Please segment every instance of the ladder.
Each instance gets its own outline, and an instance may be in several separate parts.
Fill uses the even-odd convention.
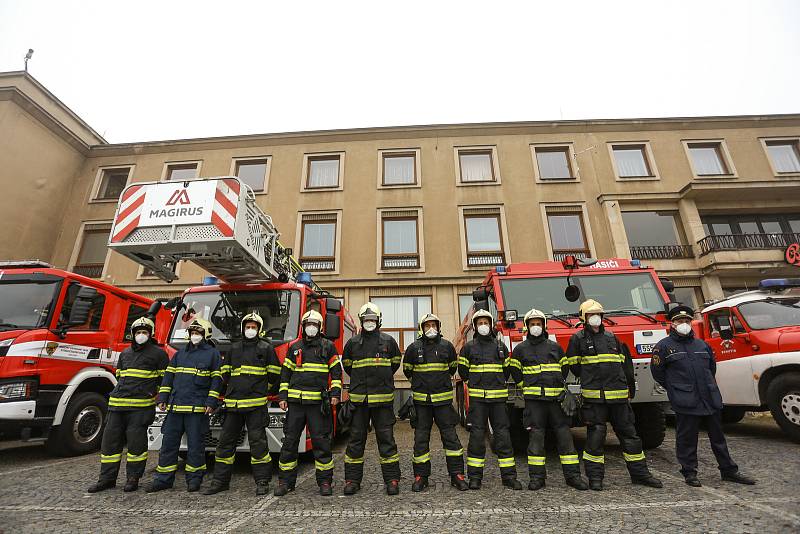
[[[303,270],[292,256],[292,250],[283,246],[279,240],[280,234],[270,217],[257,205],[253,190],[236,177],[226,176],[178,182],[149,182],[132,184],[122,192],[107,246],[142,266],[151,274],[167,282],[176,281],[175,266],[181,261],[191,261],[212,275],[227,283],[241,283],[295,280]]]

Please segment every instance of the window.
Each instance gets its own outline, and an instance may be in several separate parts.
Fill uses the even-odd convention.
[[[702,298],[697,295],[701,295],[700,288],[696,287],[676,287],[673,293],[676,302],[689,306],[694,310],[698,310],[703,302]]]
[[[93,278],[97,278],[101,277],[104,266],[107,253],[107,245],[111,229],[106,226],[91,226],[87,225],[84,229],[77,261],[72,270],[76,273],[85,276]]]
[[[143,307],[135,304],[131,304],[128,309],[128,313],[124,332],[122,333],[123,337],[123,341],[129,342],[132,340],[131,329],[134,322],[147,314],[148,308]]]
[[[536,175],[538,180],[549,180],[572,179],[576,178],[571,162],[571,146],[535,146],[534,149],[536,168]]]
[[[701,216],[701,220],[707,236],[746,235],[773,235],[797,233],[800,228],[800,214],[743,215],[723,215]]]
[[[268,172],[269,158],[258,158],[256,159],[240,159],[234,160],[234,175],[238,177],[240,181],[252,188],[253,192],[262,192],[266,191],[266,185]]]
[[[772,166],[776,173],[800,173],[800,149],[798,139],[792,140],[769,140],[765,142]]]
[[[548,210],[547,215],[547,219],[553,255],[553,259],[560,262],[567,255],[574,255],[579,258],[585,258],[591,256],[585,235],[583,217],[581,212],[562,212],[560,211],[552,212]]]
[[[694,171],[697,176],[721,176],[733,174],[727,163],[723,152],[722,143],[718,141],[712,142],[689,142],[687,145],[692,161]]]
[[[411,297],[374,297],[370,300],[378,305],[382,312],[382,322],[381,331],[392,336],[397,342],[402,352],[415,340],[418,328],[418,320],[420,316],[431,312],[431,296],[413,296]]]
[[[338,188],[340,185],[340,175],[341,159],[340,155],[317,155],[317,156],[307,156],[307,174],[306,189],[317,189]]]
[[[472,306],[474,302],[471,294],[459,294],[458,297],[459,314],[459,318],[460,322],[463,322]]]
[[[492,183],[499,183],[499,174],[496,159],[496,152],[494,147],[478,147],[474,148],[456,148],[457,171],[459,179],[459,184]]]
[[[146,267],[140,267],[139,271],[138,278],[142,279],[145,278],[157,278],[154,272],[150,269]],[[178,264],[173,262],[165,262],[165,266],[169,268],[174,274],[178,275]]]
[[[650,178],[655,176],[648,159],[647,148],[645,144],[612,144],[612,150],[616,172],[618,177],[623,178]]]
[[[689,257],[692,251],[691,247],[683,245],[682,233],[680,231],[680,224],[677,212],[667,211],[633,211],[629,212],[622,212],[622,218],[630,248],[631,257],[637,259],[663,259]]]
[[[300,264],[306,271],[332,271],[336,270],[337,213],[314,213],[312,214],[302,214],[301,227]]]
[[[166,171],[166,180],[173,181],[181,181],[192,180],[198,177],[199,171],[199,164],[195,161],[190,163],[183,163],[167,164]]]
[[[97,293],[92,301],[86,322],[81,325],[70,326],[69,330],[99,330],[101,326],[101,322],[105,303],[105,295],[99,292]],[[72,308],[77,298],[79,292],[81,288],[88,287],[78,283],[71,283],[67,290],[62,307],[59,324],[66,324],[70,316]]]
[[[405,210],[403,211],[384,211],[380,212],[382,238],[381,269],[420,269],[418,214],[417,210]]]
[[[506,263],[501,226],[501,213],[499,208],[464,209],[464,231],[466,247],[467,267],[479,267],[495,265],[502,265]]]
[[[100,170],[100,181],[95,198],[95,200],[117,200],[127,184],[130,175],[131,167],[126,167],[122,168],[105,168]]]
[[[381,160],[382,164],[380,184],[385,187],[414,185],[418,184],[417,151],[381,151]]]

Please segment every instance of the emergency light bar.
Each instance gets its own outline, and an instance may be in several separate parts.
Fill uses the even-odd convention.
[[[785,289],[800,287],[800,278],[784,278],[782,279],[764,279],[759,282],[759,290],[778,291]]]

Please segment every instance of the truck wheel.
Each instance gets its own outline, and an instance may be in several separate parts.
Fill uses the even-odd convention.
[[[635,426],[638,434],[642,441],[643,449],[651,449],[659,447],[664,442],[665,432],[665,415],[662,406],[657,403],[636,403],[632,405],[636,421]]]
[[[722,408],[721,417],[723,424],[734,424],[740,422],[744,417],[746,412],[746,408],[737,406],[726,406]]]
[[[70,401],[60,425],[52,428],[46,444],[47,449],[52,453],[62,456],[71,456],[89,453],[99,449],[106,420],[107,408],[107,399],[101,394],[90,392],[82,392],[74,395]]]
[[[800,373],[788,373],[777,376],[771,383],[767,392],[767,399],[769,408],[775,420],[784,432],[793,440],[800,442]]]

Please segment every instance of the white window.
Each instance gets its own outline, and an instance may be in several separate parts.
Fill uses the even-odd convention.
[[[480,182],[488,182],[495,181],[491,151],[465,151],[459,151],[460,173],[461,181],[465,183]]]
[[[416,170],[416,155],[413,151],[409,153],[384,153],[382,157],[383,166],[382,185],[386,186],[403,185],[413,185],[417,183]]]
[[[309,189],[322,188],[335,188],[339,186],[340,157],[338,156],[314,156],[308,158],[308,180],[306,186]]]
[[[687,145],[691,156],[694,170],[696,175],[701,176],[706,176],[727,175],[732,174],[726,161],[724,156],[722,147],[720,142],[692,142]]]
[[[301,221],[301,240],[300,263],[303,268],[310,271],[334,271],[336,267],[336,253],[337,213],[315,213],[313,214],[303,214]]]
[[[186,163],[173,163],[167,164],[165,178],[170,181],[181,181],[192,180],[198,177],[199,171],[199,163],[195,162],[188,162]]]
[[[772,165],[776,173],[796,173],[800,172],[800,150],[798,147],[799,142],[796,140],[777,140],[771,141],[769,140],[765,142]]]
[[[503,265],[508,261],[505,238],[503,234],[503,215],[500,207],[465,207],[462,212],[463,220],[463,232],[465,248],[465,268],[498,265]]]
[[[370,300],[378,305],[382,313],[382,323],[381,330],[395,338],[402,352],[415,340],[418,327],[418,320],[420,316],[431,312],[432,300],[430,296],[411,296],[409,297],[374,297]]]
[[[474,302],[471,294],[458,294],[459,313],[460,321],[463,322],[472,306]]]
[[[87,225],[84,229],[81,239],[80,249],[78,254],[76,263],[72,269],[75,273],[94,278],[100,278],[103,270],[108,250],[107,247],[110,232],[110,228],[106,225]]]
[[[653,176],[647,157],[646,151],[644,145],[613,145],[613,151],[617,173],[620,178],[647,177]]]
[[[575,178],[570,161],[570,151],[568,146],[559,146],[545,147],[535,147],[536,162],[538,170],[538,176],[540,180],[570,179]]]
[[[100,170],[100,181],[95,198],[97,200],[117,200],[127,184],[131,171],[131,167],[121,167],[117,168],[104,168]]]
[[[266,189],[266,185],[268,173],[269,158],[257,158],[249,159],[235,159],[234,175],[238,177],[240,181],[252,188],[254,192],[264,192]]]

